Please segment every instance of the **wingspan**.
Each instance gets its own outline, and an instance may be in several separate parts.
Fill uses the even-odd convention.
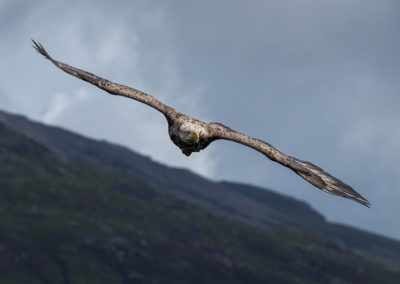
[[[329,174],[319,167],[309,162],[303,161],[285,154],[281,152],[268,143],[251,137],[235,131],[219,123],[211,123],[212,134],[215,139],[224,139],[233,141],[250,147],[262,153],[270,159],[279,163],[291,169],[303,178],[318,188],[328,193],[350,199],[368,207],[370,207],[369,201],[362,196],[347,184]]]
[[[150,95],[147,94],[133,88],[111,82],[96,75],[63,63],[56,60],[51,57],[43,47],[41,44],[33,40],[32,41],[37,52],[41,54],[59,68],[64,71],[78,78],[88,82],[106,91],[111,94],[116,95],[124,96],[141,102],[146,104],[158,110],[168,117],[172,112],[175,112],[175,110],[159,101]]]

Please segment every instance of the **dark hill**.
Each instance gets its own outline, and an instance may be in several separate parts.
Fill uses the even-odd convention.
[[[32,122],[23,117],[0,112],[0,275],[1,283],[267,283],[399,283],[400,279],[400,242],[342,225],[328,223],[307,204],[268,190],[246,185],[223,182],[216,183],[198,176],[189,171],[167,167],[122,147],[102,141],[95,141],[58,128]]]

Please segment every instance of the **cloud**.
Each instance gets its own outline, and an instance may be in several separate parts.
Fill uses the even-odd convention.
[[[59,118],[65,112],[69,110],[74,107],[74,105],[81,103],[88,98],[88,95],[82,87],[72,94],[68,94],[60,92],[55,93],[50,102],[46,107],[40,119],[42,122],[49,124],[55,124],[60,123]]]

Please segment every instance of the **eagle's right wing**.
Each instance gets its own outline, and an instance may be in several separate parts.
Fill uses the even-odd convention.
[[[347,184],[329,174],[319,167],[309,162],[303,161],[285,154],[279,151],[268,143],[251,137],[235,131],[219,123],[210,123],[213,140],[222,139],[230,140],[252,148],[262,153],[270,159],[279,163],[291,169],[303,178],[318,188],[330,194],[341,196],[345,198],[353,200],[370,208],[370,202],[362,196]]]

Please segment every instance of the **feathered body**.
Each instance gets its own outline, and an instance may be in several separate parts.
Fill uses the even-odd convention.
[[[309,162],[303,161],[285,154],[281,152],[268,143],[235,131],[224,125],[219,123],[206,123],[181,113],[157,100],[152,96],[130,87],[114,83],[85,71],[68,65],[53,59],[40,44],[33,41],[35,49],[62,70],[76,77],[86,81],[114,95],[124,96],[144,103],[162,112],[168,121],[169,135],[173,143],[181,149],[184,154],[188,156],[193,152],[198,152],[206,147],[213,141],[220,139],[230,140],[252,148],[260,152],[270,159],[282,165],[291,169],[304,179],[325,192],[352,200],[369,207],[370,203],[361,195],[348,185],[316,166]]]
[[[190,152],[198,152],[206,148],[211,142],[211,133],[210,128],[208,123],[202,122],[198,120],[183,114],[176,112],[169,120],[167,118],[169,130],[168,128],[170,138],[174,144],[183,150]],[[191,139],[186,139],[189,135],[194,132],[198,133],[199,139],[198,143],[196,143]]]

